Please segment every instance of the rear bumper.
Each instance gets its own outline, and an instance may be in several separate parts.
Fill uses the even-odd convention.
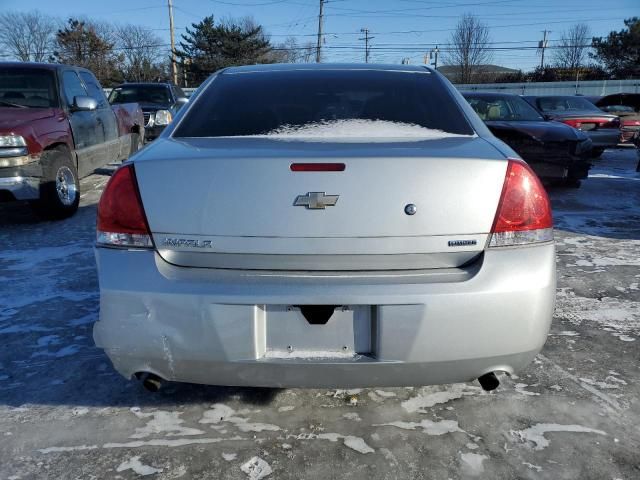
[[[620,143],[621,135],[621,131],[616,129],[604,129],[600,130],[584,131],[585,134],[592,140],[593,148],[614,148]]]
[[[544,144],[532,143],[528,147],[522,146],[515,149],[531,167],[540,178],[548,180],[585,178],[591,165],[590,156],[593,142],[589,138],[585,138],[581,141],[570,141],[548,142]]]
[[[555,293],[555,256],[553,243],[530,247],[487,250],[483,259],[463,273],[449,271],[406,274],[310,274],[255,273],[174,267],[152,252],[96,248],[100,285],[100,317],[94,328],[95,343],[106,351],[118,371],[127,378],[140,371],[152,372],[166,379],[208,384],[280,387],[343,387],[423,385],[467,381],[493,370],[512,372],[528,364],[545,343],[552,316]],[[282,334],[283,324],[269,314],[270,306],[326,304],[368,309],[371,314],[366,320],[370,336],[366,354],[340,359],[280,359],[268,356],[269,338]],[[314,334],[293,340],[308,344]],[[325,325],[308,326],[321,332]]]
[[[568,166],[556,164],[539,162],[528,162],[537,175],[542,179],[548,180],[555,179],[564,179],[568,177],[569,173],[569,168]]]

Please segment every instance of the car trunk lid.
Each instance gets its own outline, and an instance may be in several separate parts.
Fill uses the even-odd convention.
[[[136,164],[140,193],[158,252],[165,260],[178,265],[193,267],[286,270],[395,270],[457,267],[469,262],[483,251],[491,228],[503,184],[507,164],[502,154],[482,138],[466,136],[414,142],[357,143],[286,141],[249,138],[233,138],[164,140],[153,146],[153,156],[141,154]],[[291,171],[293,164],[344,164],[344,171]],[[307,208],[319,199],[325,203],[325,208]],[[415,205],[415,214],[411,215],[408,205]]]

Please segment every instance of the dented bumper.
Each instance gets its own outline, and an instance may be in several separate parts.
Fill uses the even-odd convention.
[[[410,272],[318,274],[271,272],[248,272],[171,266],[153,251],[133,251],[96,248],[100,285],[100,317],[93,330],[97,346],[104,349],[120,373],[128,378],[137,372],[151,372],[169,380],[209,384],[281,387],[346,387],[427,385],[472,380],[487,372],[498,370],[513,372],[529,363],[545,342],[552,316],[555,292],[555,257],[553,243],[521,248],[490,249],[477,261],[465,268]],[[326,325],[308,325],[299,310],[299,305],[340,305]],[[304,352],[337,351],[342,348],[342,354],[319,359]]]

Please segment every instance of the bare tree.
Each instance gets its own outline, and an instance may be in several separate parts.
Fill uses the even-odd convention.
[[[317,49],[317,45],[309,40],[303,47],[301,62],[304,63],[308,63],[315,62],[316,51]]]
[[[580,23],[573,26],[567,31],[563,32],[562,37],[555,48],[553,56],[555,66],[559,68],[569,69],[576,74],[585,61],[590,44],[590,30],[588,25]]]
[[[302,61],[303,53],[303,47],[300,47],[295,37],[293,36],[289,36],[281,43],[276,45],[273,49],[271,53],[275,62],[282,63],[299,63]]]
[[[129,81],[151,81],[163,76],[163,70],[160,64],[162,60],[162,40],[150,30],[142,26],[129,24],[118,27],[115,32],[116,44],[116,49],[120,51],[124,60],[123,64],[120,68],[125,79]]]
[[[490,42],[489,30],[487,26],[476,17],[470,14],[463,14],[450,38],[450,44],[444,53],[444,62],[449,65],[455,66],[459,69],[457,77],[459,83],[470,83],[474,75],[479,69],[481,65],[488,64],[492,59],[492,52],[488,49]]]
[[[29,12],[7,12],[0,15],[0,47],[6,52],[19,60],[41,62],[46,61],[50,55],[56,32],[56,23],[54,19],[37,11]]]
[[[294,36],[289,36],[283,42],[279,44],[273,49],[273,53],[278,62],[289,63],[306,63],[315,62],[315,57],[317,48],[316,44],[312,42],[308,42],[303,45],[300,45]]]

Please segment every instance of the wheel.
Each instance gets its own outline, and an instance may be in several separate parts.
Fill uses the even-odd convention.
[[[72,216],[78,209],[80,197],[80,186],[76,167],[68,150],[61,148],[44,151],[41,158],[43,176],[40,185],[40,198],[31,204],[37,214],[47,219],[62,219]]]
[[[136,133],[138,132],[133,132],[131,135],[131,145],[130,156],[132,155],[143,148],[144,144],[144,134]]]

